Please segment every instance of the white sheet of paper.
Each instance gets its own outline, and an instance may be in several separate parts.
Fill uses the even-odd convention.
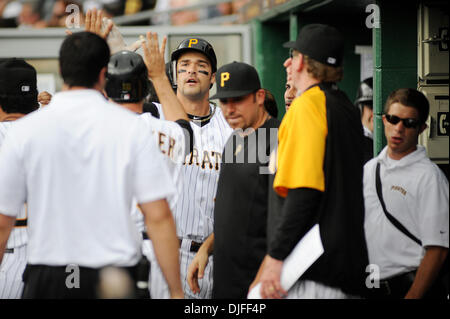
[[[37,75],[37,86],[38,92],[46,91],[51,94],[54,95],[56,90],[56,82],[55,75],[51,73],[40,73],[38,74]]]
[[[281,285],[284,290],[288,291],[310,266],[322,255],[324,251],[320,235],[319,225],[315,224],[303,237],[284,261],[280,281]],[[250,292],[247,297],[249,299],[261,299],[260,291],[261,285],[259,282]]]

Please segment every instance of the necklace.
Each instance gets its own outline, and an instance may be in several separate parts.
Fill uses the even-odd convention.
[[[215,113],[217,107],[214,104],[212,108],[210,108],[210,114],[202,117],[203,116],[199,116],[188,114],[187,114],[189,118],[190,119],[196,122],[202,123],[207,121],[210,120]]]

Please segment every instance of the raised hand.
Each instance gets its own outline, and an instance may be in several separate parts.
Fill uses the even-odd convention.
[[[104,39],[106,39],[111,31],[114,25],[112,21],[113,20],[108,19],[107,25],[103,28],[102,27],[103,15],[103,11],[95,9],[89,10],[87,11],[85,21],[85,31],[88,31],[94,33],[98,35]]]
[[[102,27],[103,16],[103,12],[95,8],[87,11],[85,21],[85,31],[89,31],[98,35],[104,39],[108,39],[107,38],[111,31],[114,26],[114,24],[110,18],[105,26],[107,27]],[[65,33],[69,36],[74,33],[70,30],[65,30]]]
[[[147,67],[148,73],[150,78],[153,79],[166,76],[165,69],[165,63],[164,54],[167,41],[167,37],[164,37],[162,41],[161,48],[159,46],[158,37],[157,33],[147,32],[147,41],[142,44],[144,55],[144,61]]]

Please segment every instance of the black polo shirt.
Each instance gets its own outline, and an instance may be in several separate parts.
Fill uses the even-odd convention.
[[[262,261],[267,252],[267,228],[269,187],[269,174],[261,174],[261,170],[267,167],[270,154],[275,148],[277,139],[275,134],[280,123],[277,119],[271,118],[252,134],[243,138],[238,133],[234,133],[228,140],[223,153],[214,213],[214,243],[213,298],[246,298],[249,286],[255,277]],[[272,128],[273,144],[270,143],[270,132]],[[259,151],[268,158],[260,158]],[[233,158],[232,164],[226,160]],[[256,154],[253,159],[252,154]]]

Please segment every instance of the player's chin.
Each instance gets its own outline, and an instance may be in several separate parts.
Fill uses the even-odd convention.
[[[239,116],[234,118],[226,118],[227,121],[230,127],[234,129],[241,129],[243,128],[243,124]]]
[[[194,100],[198,100],[203,98],[207,92],[203,92],[200,88],[196,87],[197,88],[184,88],[184,90],[182,91],[185,96],[189,98]]]

